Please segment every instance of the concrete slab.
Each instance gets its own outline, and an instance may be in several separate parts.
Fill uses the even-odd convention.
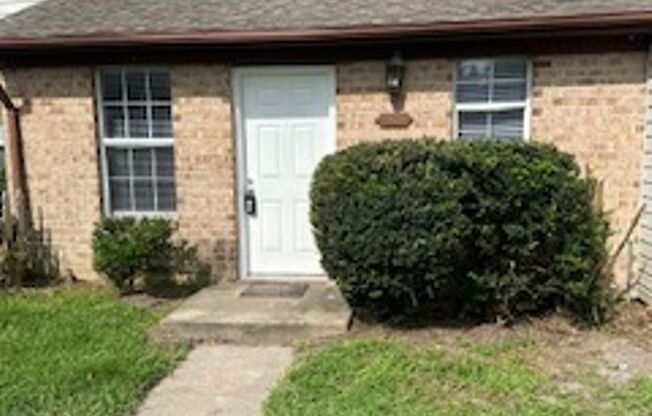
[[[177,337],[195,342],[210,341],[245,344],[272,344],[287,345],[299,340],[344,334],[348,329],[351,321],[352,313],[336,286],[329,282],[310,283],[307,291],[300,298],[288,297],[242,297],[241,294],[253,283],[244,282],[240,283],[225,283],[205,289],[187,300],[161,323],[163,331]]]
[[[273,383],[279,379],[292,362],[293,352],[291,348],[283,347],[254,347],[221,345],[217,346],[204,345],[199,346],[190,353],[186,361],[170,376],[152,390],[138,412],[138,416],[259,416],[262,411],[261,405]]]

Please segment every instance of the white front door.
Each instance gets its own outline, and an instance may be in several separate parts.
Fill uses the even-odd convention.
[[[311,179],[318,163],[327,154],[335,151],[335,76],[332,68],[317,67],[295,68],[278,68],[242,69],[236,71],[236,88],[239,88],[240,145],[243,167],[241,171],[241,214],[244,221],[246,272],[247,276],[306,276],[323,274],[309,219],[309,195]]]

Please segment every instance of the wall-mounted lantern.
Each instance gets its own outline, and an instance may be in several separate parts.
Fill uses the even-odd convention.
[[[386,70],[386,88],[391,100],[393,112],[385,113],[379,115],[376,120],[376,124],[383,129],[408,129],[413,122],[413,118],[407,113],[403,111],[405,98],[404,89],[404,82],[406,70],[406,64],[399,51],[395,51],[392,57],[387,61]]]
[[[386,73],[386,80],[387,90],[393,99],[400,97],[403,91],[404,78],[406,65],[399,51],[395,51],[391,59],[387,62]]]

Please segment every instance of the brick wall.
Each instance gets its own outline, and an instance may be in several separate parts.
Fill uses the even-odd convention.
[[[605,205],[612,213],[612,222],[617,233],[612,241],[619,241],[640,204],[640,185],[645,103],[645,53],[628,52],[596,55],[556,55],[535,57],[532,105],[532,137],[536,140],[549,141],[576,155],[582,166],[589,165],[596,176],[605,181]],[[65,267],[72,269],[79,278],[93,278],[90,241],[93,225],[101,215],[100,184],[94,116],[92,68],[32,69],[6,73],[12,95],[30,98],[22,119],[31,198],[35,207],[42,209]],[[235,207],[235,165],[231,102],[230,68],[218,65],[171,65],[179,226],[181,235],[200,246],[202,256],[210,261],[219,277],[234,278],[237,274],[237,227]],[[374,123],[378,115],[393,110],[385,90],[385,63],[380,61],[344,62],[337,65],[338,146],[342,148],[366,140],[430,136],[448,138],[452,130],[454,60],[437,59],[409,61],[407,66],[405,111],[414,118],[414,123],[406,130],[383,130]],[[623,257],[618,264],[619,279],[624,279],[627,263]]]
[[[561,149],[574,154],[582,168],[589,167],[596,178],[604,181],[604,205],[610,216],[615,234],[611,241],[612,248],[620,242],[641,205],[641,181],[646,102],[646,53],[629,52],[593,55],[540,56],[533,60],[532,137],[536,140],[551,142]],[[628,258],[625,252],[619,259],[617,265],[617,279],[622,283],[627,276]]]
[[[214,266],[215,273],[220,277],[231,279],[236,278],[237,228],[235,208],[235,172],[229,67],[214,65],[187,65],[172,67],[172,86],[178,208],[178,218],[181,235],[199,246],[202,257]]]
[[[29,195],[34,213],[42,212],[46,229],[51,232],[54,251],[61,261],[62,271],[83,279],[96,279],[91,263],[92,254],[91,245],[92,230],[101,215],[99,162],[94,113],[93,71],[89,68],[64,68],[50,69],[36,68],[5,73],[10,94],[14,97],[26,97],[21,116]]]
[[[385,62],[371,61],[349,63],[342,63],[337,66],[337,91],[338,147],[344,147],[364,141],[392,138],[419,138],[425,136],[447,137],[451,135],[452,84],[454,63],[449,60],[421,60],[408,62],[406,70],[405,88],[407,95],[403,110],[413,117],[414,121],[409,129],[383,130],[374,122],[380,114],[392,112],[392,106],[386,91],[385,70]]]

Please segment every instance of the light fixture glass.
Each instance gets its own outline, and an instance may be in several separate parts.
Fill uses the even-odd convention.
[[[403,90],[404,77],[405,73],[405,63],[399,51],[396,51],[388,62],[386,70],[386,78],[387,90],[391,96],[395,96],[401,94]]]

